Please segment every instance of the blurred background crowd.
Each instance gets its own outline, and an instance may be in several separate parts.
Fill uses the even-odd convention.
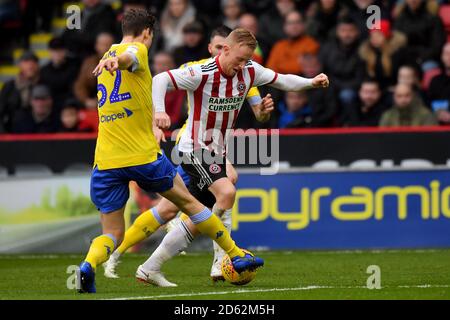
[[[0,56],[0,133],[96,132],[97,128],[97,84],[92,72],[98,61],[111,45],[121,40],[120,22],[124,12],[131,8],[148,8],[158,17],[158,23],[149,57],[153,75],[175,68],[186,62],[209,57],[207,48],[212,30],[222,25],[232,28],[243,27],[253,32],[259,44],[252,57],[255,61],[280,73],[289,73],[311,78],[322,71],[331,78],[330,89],[283,93],[271,88],[260,88],[262,94],[271,93],[276,103],[276,110],[270,121],[264,124],[257,123],[250,109],[244,105],[236,125],[241,128],[304,128],[450,125],[450,1],[423,0],[376,1],[372,0],[121,0],[84,0],[78,3],[68,3],[63,0],[0,0],[0,24],[2,32]],[[187,115],[186,93],[175,90],[166,96],[167,109],[172,121],[172,129],[181,127]],[[67,7],[74,4],[81,7],[81,30],[66,29]],[[370,28],[365,24],[373,12],[367,13],[367,7],[377,5],[381,10],[381,20],[378,26]]]

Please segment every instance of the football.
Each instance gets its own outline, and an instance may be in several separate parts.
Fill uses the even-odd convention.
[[[253,271],[248,270],[244,271],[239,274],[234,268],[231,260],[229,256],[225,255],[222,260],[221,269],[222,267],[222,274],[226,281],[232,284],[237,285],[243,285],[247,284],[253,280],[256,276],[257,270],[251,270]],[[248,250],[242,250],[245,252],[251,254]]]

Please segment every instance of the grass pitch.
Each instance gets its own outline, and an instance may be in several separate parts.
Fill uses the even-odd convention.
[[[266,260],[266,266],[258,271],[256,279],[248,285],[239,287],[226,283],[212,283],[209,277],[209,271],[212,258],[211,253],[189,253],[185,256],[179,256],[166,264],[163,270],[169,280],[178,284],[177,288],[159,288],[145,285],[136,281],[134,275],[136,269],[148,256],[140,254],[128,254],[124,256],[118,269],[121,279],[108,279],[103,276],[103,267],[97,269],[97,294],[81,295],[67,288],[67,280],[70,274],[66,273],[68,266],[80,264],[82,255],[0,255],[0,299],[192,299],[247,300],[271,299],[450,299],[450,250],[389,250],[382,251],[283,251],[258,253]],[[366,286],[368,277],[367,268],[372,265],[380,266],[381,273],[381,289],[369,290]]]

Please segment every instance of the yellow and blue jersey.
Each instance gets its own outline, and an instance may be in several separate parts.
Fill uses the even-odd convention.
[[[153,108],[151,95],[152,79],[148,62],[148,49],[144,44],[135,42],[133,43],[115,44],[106,52],[102,59],[106,59],[110,57],[117,57],[126,51],[133,56],[134,63],[129,70],[118,70],[112,75],[105,69],[98,77],[98,99],[99,129],[95,155],[95,165],[101,170],[129,167],[149,163],[156,160],[160,149],[153,133],[152,126]]]

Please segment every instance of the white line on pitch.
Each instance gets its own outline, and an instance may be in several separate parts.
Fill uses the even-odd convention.
[[[128,297],[105,299],[108,300],[130,300],[153,299],[171,298],[182,297],[190,297],[199,296],[216,295],[237,294],[248,293],[271,292],[294,291],[319,290],[317,289],[366,289],[366,286],[340,286],[317,286],[311,285],[311,286],[288,288],[257,289],[243,289],[228,291],[204,292],[192,293],[174,294],[170,294],[147,296]],[[393,288],[450,288],[450,285],[438,285],[422,284],[424,285],[419,285],[386,287],[382,287],[382,289]]]

